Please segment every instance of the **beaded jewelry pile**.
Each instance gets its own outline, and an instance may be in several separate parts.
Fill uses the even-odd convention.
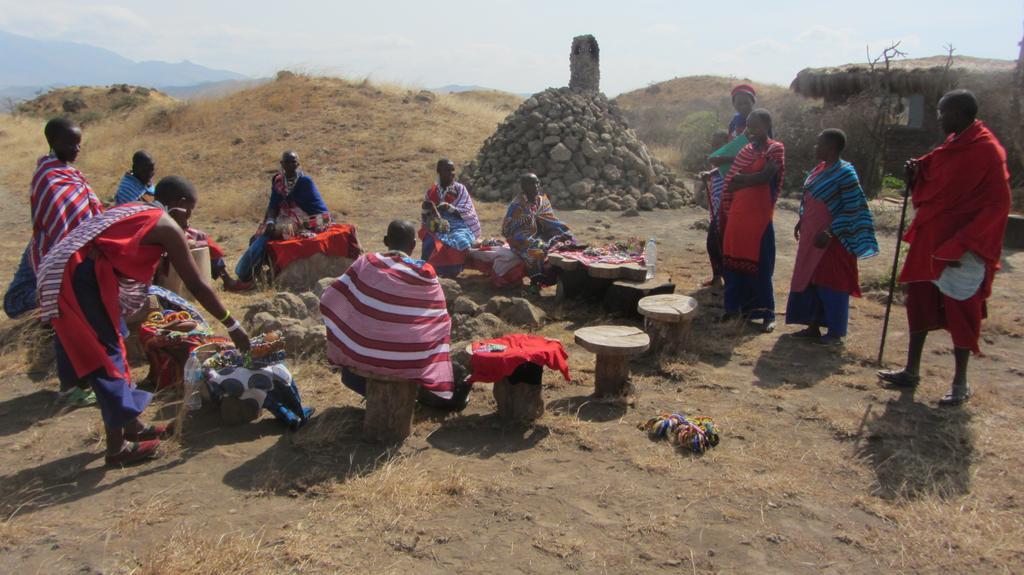
[[[720,440],[718,431],[711,417],[697,417],[689,419],[682,415],[674,413],[663,413],[658,416],[650,419],[645,423],[638,426],[640,430],[645,431],[652,440],[665,439],[681,448],[688,449],[694,453],[701,454],[718,445]]]
[[[212,333],[203,319],[193,317],[188,311],[178,311],[166,310],[162,312],[158,311],[152,312],[143,323],[141,327],[149,329],[157,336],[169,339],[185,339],[195,336],[208,336]]]
[[[285,358],[285,338],[280,331],[275,330],[250,338],[250,352],[243,354],[232,348],[221,350],[203,362],[203,368],[216,370],[233,367],[244,367],[250,369],[255,369],[282,362]]]

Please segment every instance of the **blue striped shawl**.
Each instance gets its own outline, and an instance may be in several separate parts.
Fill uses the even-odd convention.
[[[814,170],[804,183],[804,193],[824,203],[832,217],[830,229],[832,233],[842,244],[844,248],[859,259],[864,259],[877,255],[879,251],[872,215],[854,167],[847,161],[841,160],[835,164],[820,171]]]

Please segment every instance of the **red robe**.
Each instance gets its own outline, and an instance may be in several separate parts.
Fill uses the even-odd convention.
[[[993,134],[981,121],[976,121],[962,133],[950,135],[943,144],[918,160],[918,170],[911,197],[916,214],[904,238],[911,246],[899,278],[900,283],[914,283],[908,298],[908,314],[913,332],[944,327],[949,328],[956,347],[969,348],[976,352],[981,320],[985,313],[984,302],[991,293],[992,280],[999,266],[1003,238],[1011,203],[1009,180],[1005,151]],[[957,261],[969,250],[986,262],[986,276],[977,293],[969,299],[960,301],[930,293],[937,290],[932,284],[917,284],[939,279],[948,262]]]

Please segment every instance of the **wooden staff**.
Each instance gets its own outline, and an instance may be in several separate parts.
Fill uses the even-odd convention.
[[[881,366],[883,359],[890,316],[896,282],[902,239],[904,233],[907,210],[912,186],[911,179],[908,174],[906,183],[898,228],[897,239],[889,283],[888,295],[879,352],[878,353],[877,364]]]

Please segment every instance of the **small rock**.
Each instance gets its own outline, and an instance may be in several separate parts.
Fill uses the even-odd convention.
[[[511,305],[507,307],[501,315],[502,319],[516,325],[533,326],[540,326],[546,317],[546,313],[524,298],[511,298]]]
[[[304,319],[309,317],[309,312],[306,304],[300,296],[290,292],[280,292],[274,297],[272,305],[279,316],[293,318]]]
[[[318,317],[319,313],[319,298],[312,291],[299,294],[299,296],[305,304],[307,309],[308,315],[307,317]]]
[[[486,306],[486,311],[499,317],[503,317],[503,312],[512,305],[512,298],[504,296],[496,296],[489,300]]]
[[[321,297],[326,289],[332,285],[337,278],[329,277],[325,277],[318,281],[317,285],[313,287],[313,292],[317,297]]]
[[[436,100],[436,96],[431,92],[427,90],[421,90],[415,95],[414,99],[419,102],[427,103],[431,103]]]
[[[644,194],[638,201],[638,208],[641,210],[649,211],[654,209],[657,205],[657,201],[655,197],[651,194]]]
[[[270,312],[263,311],[255,314],[250,321],[250,331],[257,333],[263,333],[274,330],[280,329],[282,326],[280,321]]]
[[[447,278],[439,278],[439,282],[442,288],[446,302],[454,303],[463,293],[463,289],[459,283],[456,280]]]
[[[632,208],[625,210],[622,214],[623,217],[637,217],[640,215],[639,211],[635,208]]]
[[[563,163],[569,161],[572,157],[572,152],[563,144],[560,141],[551,151],[549,155],[552,160],[559,163]]]
[[[469,298],[464,296],[461,296],[457,298],[452,306],[452,313],[468,315],[475,315],[479,312],[480,308],[478,305]]]

